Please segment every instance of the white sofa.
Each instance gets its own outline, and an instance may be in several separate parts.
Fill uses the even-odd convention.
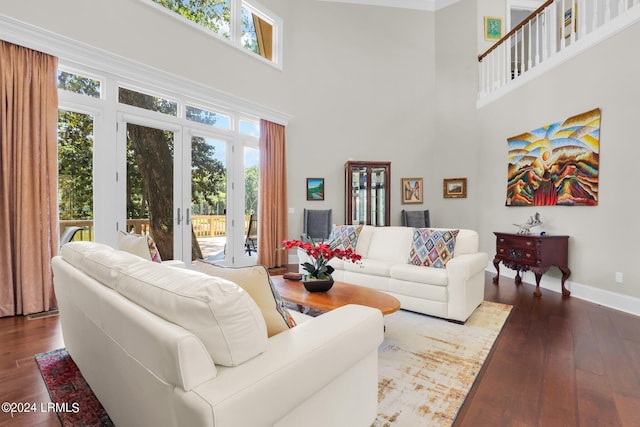
[[[370,426],[377,413],[377,349],[383,338],[383,321],[379,310],[351,304],[313,319],[292,311],[298,325],[268,338],[262,314],[248,293],[234,283],[191,270],[147,261],[128,253],[92,242],[72,242],[62,248],[61,255],[53,258],[54,282],[65,346],[94,392],[117,426],[204,426],[227,427],[286,426]]]
[[[336,269],[332,275],[336,280],[368,287],[387,292],[399,300],[403,309],[443,318],[458,322],[465,322],[483,300],[484,296],[484,271],[489,260],[486,253],[479,252],[479,237],[476,231],[465,229],[460,229],[455,240],[454,256],[446,264],[445,268],[441,268],[413,265],[408,262],[413,240],[414,228],[397,226],[377,227],[364,225],[359,232],[355,249],[362,259],[358,264],[333,258],[329,263]],[[298,250],[298,258],[301,264],[309,259],[302,250]],[[447,231],[442,228],[432,228],[432,230]],[[305,273],[301,266],[300,272]]]

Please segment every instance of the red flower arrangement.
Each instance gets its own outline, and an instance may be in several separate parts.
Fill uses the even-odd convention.
[[[300,240],[284,240],[282,243],[285,249],[292,249],[298,247],[302,249],[314,262],[304,262],[302,265],[304,270],[308,271],[308,278],[325,279],[335,270],[332,266],[328,265],[329,261],[334,258],[343,259],[353,262],[361,261],[361,256],[357,254],[351,249],[342,250],[337,248],[331,249],[330,245],[323,243],[314,243],[312,239],[304,241]]]

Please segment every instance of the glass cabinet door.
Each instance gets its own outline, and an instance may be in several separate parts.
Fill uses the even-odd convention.
[[[358,162],[350,161],[345,164],[345,203],[346,207],[345,218],[345,224],[384,226],[390,224],[390,209],[389,186],[390,162]]]
[[[350,192],[351,196],[351,203],[353,207],[351,212],[349,224],[366,224],[367,218],[367,172],[366,168],[360,167],[354,167],[351,171],[352,188]]]

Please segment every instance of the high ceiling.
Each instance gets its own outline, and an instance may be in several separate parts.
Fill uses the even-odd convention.
[[[404,8],[421,10],[434,11],[443,8],[459,1],[460,0],[320,0],[323,1],[327,1],[347,3],[392,7]]]

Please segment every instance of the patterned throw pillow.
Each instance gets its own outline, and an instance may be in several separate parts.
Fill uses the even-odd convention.
[[[120,230],[118,237],[118,249],[137,255],[145,259],[160,263],[163,262],[154,240],[151,236],[128,233]]]
[[[420,265],[438,268],[445,268],[446,263],[454,256],[455,240],[459,230],[436,230],[428,228],[414,228],[412,245],[408,260],[407,262],[414,265]]]
[[[343,250],[351,249],[354,253],[356,249],[358,236],[362,228],[362,225],[336,225],[331,234],[329,241],[329,245],[332,250],[337,248]]]

